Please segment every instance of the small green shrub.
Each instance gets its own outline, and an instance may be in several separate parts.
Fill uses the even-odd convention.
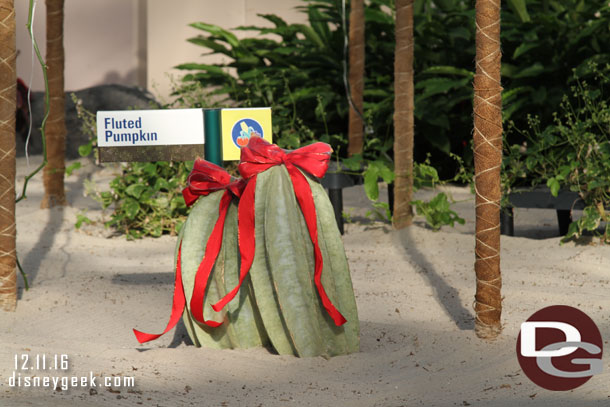
[[[450,209],[451,204],[448,197],[445,193],[441,192],[428,202],[420,200],[413,201],[417,214],[425,217],[426,223],[434,230],[438,230],[442,227],[440,226],[449,225],[453,227],[455,223],[464,224],[465,220],[459,216],[456,212]]]
[[[158,237],[167,232],[173,235],[178,233],[183,224],[188,212],[181,193],[186,184],[186,180],[193,164],[192,162],[151,162],[149,163],[130,163],[123,166],[122,175],[118,176],[110,182],[111,191],[100,192],[99,197],[104,209],[113,206],[113,212],[106,225],[115,228],[126,235],[127,239],[133,239],[145,236]]]

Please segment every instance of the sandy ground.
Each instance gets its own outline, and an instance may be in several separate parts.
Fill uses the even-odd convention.
[[[169,317],[173,281],[172,262],[175,238],[166,237],[128,242],[122,237],[113,237],[99,225],[75,230],[76,214],[87,208],[89,217],[97,219],[102,215],[95,202],[83,196],[82,180],[89,177],[102,185],[112,178],[112,172],[89,165],[67,179],[66,186],[71,206],[49,210],[39,210],[42,191],[40,175],[30,183],[28,199],[17,206],[18,254],[32,288],[25,292],[20,281],[18,311],[0,316],[0,406],[384,406],[589,406],[610,404],[610,379],[608,357],[604,357],[604,372],[571,392],[549,392],[531,383],[518,366],[515,348],[520,323],[545,306],[557,304],[576,306],[593,318],[605,339],[610,339],[610,248],[587,244],[560,244],[553,210],[516,210],[516,237],[502,237],[502,267],[504,283],[504,332],[495,342],[480,341],[473,332],[474,260],[474,221],[473,198],[467,188],[447,188],[459,202],[455,207],[467,221],[465,225],[434,232],[419,224],[400,232],[392,231],[387,223],[365,221],[368,204],[360,186],[345,190],[345,211],[353,218],[344,235],[361,321],[361,353],[326,360],[321,358],[302,359],[275,355],[264,349],[219,351],[192,347],[183,326],[144,347],[138,344],[130,328],[159,333]],[[96,385],[68,389],[9,387],[9,378],[13,376],[98,376]],[[50,367],[55,356],[67,355],[68,370],[15,370],[15,357],[46,355]],[[135,386],[105,386],[99,381],[105,377],[134,378]],[[20,185],[26,170],[25,159],[18,160]]]

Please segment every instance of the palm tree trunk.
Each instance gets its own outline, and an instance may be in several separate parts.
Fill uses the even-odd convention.
[[[396,40],[394,72],[395,76],[394,129],[394,163],[395,167],[393,224],[396,229],[400,229],[412,224],[413,212],[411,204],[413,188],[413,156],[414,122],[414,95],[413,72],[413,0],[396,0]]]
[[[475,329],[478,336],[482,338],[495,338],[501,331],[501,312],[502,308],[500,258],[500,205],[501,193],[500,176],[502,156],[502,116],[500,72],[501,62],[500,35],[500,0],[476,0],[476,74],[474,80],[474,141],[476,232],[475,255],[475,271],[477,280],[475,310],[476,314]]]
[[[16,236],[15,213],[15,178],[16,172],[15,149],[16,75],[16,45],[14,0],[0,0],[0,308],[6,311],[15,311],[17,299],[16,280]]]
[[[352,99],[354,106],[359,110],[360,114],[350,105],[349,116],[348,139],[348,155],[361,154],[363,151],[364,135],[364,124],[361,116],[363,108],[364,75],[365,53],[365,37],[364,0],[352,0],[350,8],[349,27],[349,85]]]
[[[65,139],[66,135],[65,116],[64,71],[63,28],[63,14],[64,0],[47,0],[47,36],[46,40],[47,48],[46,61],[48,72],[49,93],[50,97],[49,117],[45,127],[48,164],[44,167],[43,177],[45,194],[40,207],[45,208],[66,204],[64,185],[65,161]]]

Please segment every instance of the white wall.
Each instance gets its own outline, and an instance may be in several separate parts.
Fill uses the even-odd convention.
[[[105,83],[117,83],[145,87],[161,97],[168,97],[171,87],[169,76],[184,74],[172,68],[180,63],[203,61],[200,56],[204,49],[186,42],[188,38],[198,35],[199,31],[189,27],[189,23],[200,21],[215,24],[227,29],[231,29],[240,25],[271,25],[255,14],[262,13],[277,14],[289,22],[304,22],[305,16],[295,10],[296,6],[305,4],[300,0],[65,0],[64,13],[65,85],[67,92]],[[26,27],[29,0],[16,0],[15,4],[17,23],[17,48],[20,52],[17,61],[17,72],[19,77],[28,82],[31,69],[31,44]],[[34,33],[44,58],[45,54],[46,9],[44,0],[37,0],[34,25]],[[39,90],[44,89],[40,68],[35,60],[32,89]],[[241,37],[245,33],[235,33]]]
[[[66,0],[64,9],[65,88],[70,91],[105,83],[115,83],[146,86],[146,79],[142,72],[142,61],[141,52],[146,39],[138,36],[140,11],[146,0]],[[20,52],[17,61],[17,72],[19,77],[28,82],[31,69],[31,42],[26,28],[29,0],[19,0],[15,2],[17,25],[17,48]],[[34,18],[34,32],[43,57],[45,57],[46,8],[44,0],[37,0]],[[33,90],[40,90],[44,88],[40,66],[35,59],[34,66]]]

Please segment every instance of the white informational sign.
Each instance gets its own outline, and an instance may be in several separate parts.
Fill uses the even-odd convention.
[[[165,145],[181,145],[204,144],[204,136],[203,113],[202,109],[164,109],[160,110],[97,111],[97,133],[98,147],[156,146]]]

